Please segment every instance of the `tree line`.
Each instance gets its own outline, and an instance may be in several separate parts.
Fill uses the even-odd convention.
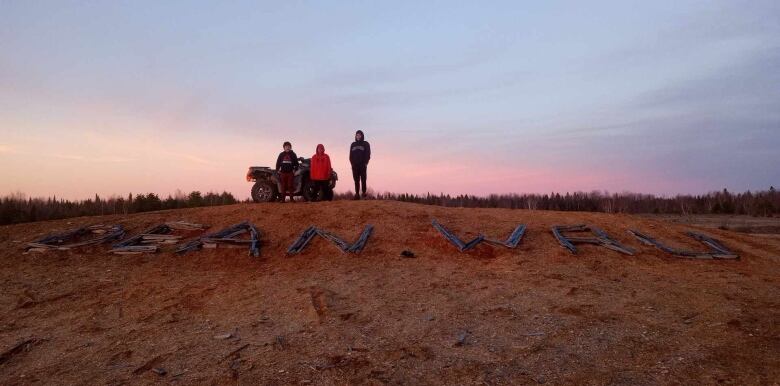
[[[643,213],[690,215],[695,214],[727,214],[761,216],[770,217],[780,213],[780,196],[773,186],[765,191],[747,192],[735,194],[725,190],[699,195],[678,195],[669,197],[626,192],[611,194],[599,191],[587,192],[536,194],[510,194],[482,196],[468,195],[430,194],[422,195],[410,194],[382,193],[374,195],[376,199],[392,200],[450,207],[527,209],[536,210],[579,211],[638,214]],[[349,198],[352,194],[348,194],[337,198]]]
[[[16,193],[0,198],[0,224],[8,224],[85,216],[126,214],[160,210],[234,204],[239,201],[230,193],[226,192],[218,193],[210,192],[203,194],[199,191],[194,191],[187,194],[179,192],[173,196],[169,195],[163,198],[153,193],[134,195],[130,194],[126,197],[118,197],[102,198],[97,195],[93,198],[84,200],[66,200],[55,197],[43,198],[27,198],[23,193]]]
[[[451,207],[525,209],[537,210],[582,211],[631,214],[644,213],[689,215],[696,214],[729,214],[771,217],[780,213],[780,196],[773,186],[764,191],[732,193],[727,190],[698,195],[657,196],[652,194],[591,192],[536,194],[510,194],[482,196],[470,195],[429,194],[423,195],[403,193],[386,193],[372,194],[373,198]],[[228,192],[219,193],[194,191],[188,194],[178,193],[173,196],[169,195],[164,199],[153,193],[104,198],[97,195],[92,199],[74,201],[55,198],[28,198],[19,192],[0,198],[0,224],[8,224],[85,216],[126,214],[160,210],[235,204],[240,201]],[[334,199],[352,199],[352,193],[340,193]]]

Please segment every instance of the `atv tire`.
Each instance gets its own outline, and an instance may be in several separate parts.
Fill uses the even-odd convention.
[[[254,202],[258,203],[263,202],[273,202],[276,198],[278,194],[277,190],[275,186],[269,182],[265,181],[257,181],[253,186],[251,190],[251,196]]]
[[[301,191],[302,196],[305,201],[307,201],[311,202],[316,200],[317,196],[317,192],[314,183],[310,181],[306,181],[303,185]]]
[[[328,188],[324,190],[322,201],[332,201],[334,197],[334,194],[333,189],[329,188]]]

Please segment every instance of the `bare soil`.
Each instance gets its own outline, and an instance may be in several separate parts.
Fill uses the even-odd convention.
[[[0,384],[334,384],[524,384],[635,385],[688,384],[779,384],[780,368],[780,236],[746,234],[625,215],[493,209],[461,209],[377,201],[325,203],[245,204],[118,216],[92,217],[0,227]],[[156,223],[178,220],[211,224],[211,231],[249,219],[263,232],[262,258],[250,258],[244,249],[206,250],[180,255],[169,252],[137,256],[111,256],[106,245],[70,251],[23,254],[23,243],[71,227],[101,223],[122,223],[132,235]],[[694,228],[716,238],[742,256],[739,261],[703,261],[678,259],[641,244],[625,231],[632,227],[677,247],[704,248],[683,233]],[[553,224],[592,223],[639,252],[631,257],[597,246],[582,246],[575,256],[560,246],[549,231]],[[322,238],[317,237],[301,255],[285,256],[286,248],[309,224],[324,228],[348,240],[354,240],[366,222],[375,225],[375,231],[361,255],[345,254]],[[464,238],[481,233],[503,240],[520,222],[529,225],[524,241],[517,250],[481,245],[469,253],[460,253],[429,225],[434,217]],[[412,250],[416,258],[399,257],[402,250]]]

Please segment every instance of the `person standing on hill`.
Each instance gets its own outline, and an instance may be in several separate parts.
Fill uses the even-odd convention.
[[[324,145],[318,144],[316,148],[316,154],[311,157],[310,176],[315,188],[316,193],[315,200],[322,201],[325,197],[325,192],[329,187],[332,168],[330,158],[325,152]]]
[[[355,194],[354,199],[359,200],[361,197],[361,182],[362,184],[362,198],[366,199],[366,190],[367,168],[371,155],[371,151],[370,144],[365,140],[364,133],[358,129],[355,135],[355,140],[350,147],[350,159],[355,187]]]
[[[293,193],[294,195],[294,173],[298,168],[298,157],[292,150],[291,143],[286,141],[283,145],[284,151],[279,154],[276,164],[276,169],[279,173],[282,189],[280,193],[281,198],[281,202],[285,202],[285,196],[290,195],[290,201],[294,202]]]

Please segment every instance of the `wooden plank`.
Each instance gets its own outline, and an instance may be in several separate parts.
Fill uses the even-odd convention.
[[[554,226],[551,228],[554,236],[562,246],[569,250],[572,254],[576,254],[577,250],[575,246],[570,242],[568,240],[560,231],[561,228],[570,228],[572,227]]]

